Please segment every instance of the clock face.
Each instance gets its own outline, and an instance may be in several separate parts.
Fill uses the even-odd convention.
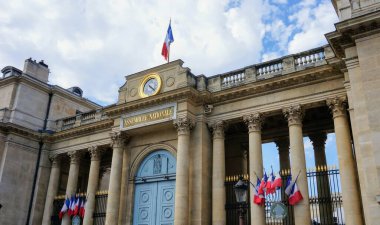
[[[158,87],[158,80],[154,78],[149,78],[151,79],[147,80],[143,88],[143,93],[148,96],[151,96],[152,95],[157,91]]]
[[[161,83],[161,78],[157,73],[153,73],[145,76],[141,83],[139,92],[141,97],[143,98],[151,96],[158,94],[161,88],[162,82]]]

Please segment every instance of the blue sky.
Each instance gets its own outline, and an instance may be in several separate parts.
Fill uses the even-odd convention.
[[[323,45],[327,43],[324,34],[334,30],[334,25],[338,20],[330,0],[148,0],[69,0],[65,1],[55,0],[14,0],[0,2],[0,67],[11,65],[22,69],[24,60],[30,57],[37,60],[45,60],[51,70],[50,83],[59,85],[65,88],[79,85],[84,91],[84,96],[102,105],[116,103],[119,88],[125,81],[125,76],[145,69],[165,63],[160,53],[170,17],[175,41],[171,47],[171,60],[182,59],[195,75],[203,74],[209,76],[221,73]],[[278,167],[277,152],[274,144],[264,144],[264,167]],[[334,136],[330,134],[326,152],[329,164],[337,164]],[[310,142],[306,137],[305,146],[308,167],[313,167],[313,156]]]

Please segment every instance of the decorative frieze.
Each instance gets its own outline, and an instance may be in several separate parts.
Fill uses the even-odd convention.
[[[286,119],[288,120],[288,124],[289,126],[294,125],[302,125],[302,121],[304,116],[304,111],[301,105],[293,105],[291,106],[283,109],[283,113]]]
[[[347,99],[345,95],[344,97],[336,97],[328,99],[326,101],[327,106],[329,107],[332,113],[334,118],[337,117],[342,116],[346,116],[347,103]]]
[[[264,118],[261,113],[260,113],[257,112],[252,114],[243,116],[243,119],[246,124],[247,124],[249,132],[260,131],[261,131],[262,125],[264,121]]]
[[[174,119],[174,123],[173,123],[178,132],[178,135],[187,135],[189,134],[191,129],[194,127],[194,123],[190,118],[186,117],[182,117],[175,120]]]

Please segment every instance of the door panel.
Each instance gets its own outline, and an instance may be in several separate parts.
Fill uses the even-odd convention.
[[[175,188],[175,181],[166,181],[164,182],[160,182],[158,183],[157,200],[157,210],[156,225],[170,225],[174,224],[174,210]]]
[[[156,213],[155,215],[156,210],[157,200],[157,183],[155,182],[153,183],[148,183],[136,185],[135,196],[133,224],[136,225],[155,225]]]

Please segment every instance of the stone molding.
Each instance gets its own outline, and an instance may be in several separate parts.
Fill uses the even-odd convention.
[[[125,146],[128,142],[130,138],[125,132],[117,131],[112,131],[114,132],[110,132],[111,140],[111,147],[114,148],[121,148]]]
[[[88,149],[89,152],[91,157],[91,161],[99,161],[101,160],[102,152],[103,154],[103,149],[98,147],[99,146],[90,146]]]
[[[60,154],[52,154],[48,156],[50,161],[51,161],[52,168],[56,168],[60,167],[61,162],[61,158],[62,158]]]
[[[304,115],[304,110],[301,105],[293,105],[286,108],[283,108],[283,113],[285,117],[288,121],[288,125],[290,126],[295,125],[301,125],[302,127],[302,122]]]
[[[190,118],[186,117],[182,117],[177,119],[173,122],[175,128],[177,129],[178,133],[178,135],[189,135],[189,134],[191,130],[194,126],[194,123]]]
[[[334,118],[341,116],[346,116],[347,104],[347,97],[345,96],[343,97],[336,97],[328,99],[326,101],[327,106],[329,107],[333,115],[333,119]]]
[[[70,164],[79,164],[80,162],[80,160],[83,154],[81,151],[71,151],[66,154],[70,157]]]
[[[221,121],[217,121],[209,125],[212,130],[213,135],[213,139],[223,139],[225,136],[225,130],[227,127],[227,123],[225,121],[219,120]]]
[[[325,133],[317,133],[309,135],[309,138],[313,146],[314,151],[323,150],[325,149],[325,146],[327,138],[327,134]]]
[[[262,125],[264,121],[264,118],[262,114],[258,112],[248,115],[244,115],[243,118],[244,122],[246,123],[248,127],[249,133],[252,132],[256,132],[261,131]]]

